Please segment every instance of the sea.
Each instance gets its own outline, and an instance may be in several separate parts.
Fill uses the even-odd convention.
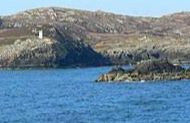
[[[161,81],[137,82],[130,83],[126,82],[96,83],[95,81],[100,75],[109,71],[112,67],[97,67],[93,68],[50,69],[36,69],[14,70],[0,70],[0,123],[190,123],[190,80],[172,81]]]

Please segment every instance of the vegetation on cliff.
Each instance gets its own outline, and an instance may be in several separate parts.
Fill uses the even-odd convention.
[[[120,64],[136,63],[143,60],[156,59],[162,59],[167,58],[173,63],[188,63],[190,60],[189,52],[190,54],[190,14],[186,12],[169,15],[158,18],[148,17],[134,17],[122,15],[116,15],[116,14],[99,11],[93,12],[53,7],[51,8],[42,8],[21,12],[15,15],[5,16],[0,18],[0,56],[1,66],[5,67],[10,66],[74,66],[93,66],[97,65]],[[37,34],[38,30],[43,30],[44,35],[44,39],[41,40],[37,39]],[[43,43],[47,38],[52,44]],[[27,49],[35,46],[37,50]],[[18,44],[14,42],[19,41],[19,40],[23,43]],[[5,53],[9,53],[6,57]],[[39,56],[37,59],[35,55]]]

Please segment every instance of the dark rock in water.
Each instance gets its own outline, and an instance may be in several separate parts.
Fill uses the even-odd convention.
[[[137,64],[135,67],[135,72],[142,73],[149,73],[149,72],[153,73],[157,73],[170,72],[179,72],[185,69],[180,66],[176,66],[170,63],[166,60],[156,60],[152,61],[150,60],[148,61],[142,62]]]
[[[113,69],[107,74],[102,75],[97,81],[96,79],[97,83],[99,81],[103,81],[101,80],[106,81],[114,81],[118,79],[121,75],[125,74],[126,70],[120,67],[113,67],[115,68],[111,68]]]
[[[137,64],[134,69],[129,71],[125,70],[122,68],[113,69],[109,72],[106,74],[101,75],[96,81],[98,82],[107,81],[139,81],[164,80],[177,80],[186,79],[190,79],[190,71],[188,70],[186,70],[180,66],[177,66],[172,64],[166,60],[160,60],[156,61],[145,61]]]
[[[108,73],[124,73],[126,70],[121,67],[113,67],[111,71]]]

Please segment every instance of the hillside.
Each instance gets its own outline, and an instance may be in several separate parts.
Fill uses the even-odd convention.
[[[166,58],[175,63],[189,63],[190,57],[190,12],[185,12],[168,15],[159,18],[147,17],[136,17],[121,15],[99,11],[94,12],[71,9],[59,8],[53,7],[51,8],[42,8],[21,12],[14,15],[0,17],[0,63],[1,67],[31,67],[47,66],[51,67],[54,66],[58,67],[65,66],[96,66],[114,64],[121,64],[134,63],[138,61],[149,59],[161,59]],[[44,35],[44,39],[38,39],[38,29],[43,30]]]

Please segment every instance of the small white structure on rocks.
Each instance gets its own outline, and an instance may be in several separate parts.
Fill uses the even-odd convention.
[[[39,37],[38,35],[39,39],[43,39],[43,30],[39,30]]]

